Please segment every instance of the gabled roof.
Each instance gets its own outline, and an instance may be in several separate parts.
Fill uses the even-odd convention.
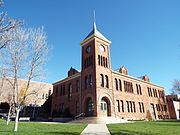
[[[109,40],[104,36],[97,30],[96,23],[94,22],[92,31],[88,34],[88,35],[83,41],[87,39],[93,35],[98,37],[104,40],[109,43],[111,43],[111,41]]]

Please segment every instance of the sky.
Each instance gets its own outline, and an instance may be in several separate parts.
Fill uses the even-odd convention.
[[[72,67],[81,70],[81,50],[80,43],[89,33],[92,29],[93,23],[93,12],[95,9],[96,15],[96,21],[97,29],[107,38],[113,42],[110,46],[111,61],[112,69],[116,70],[122,66],[125,66],[128,70],[130,76],[139,77],[146,74],[150,77],[151,82],[164,87],[167,95],[170,92],[172,85],[174,79],[180,79],[180,4],[180,0],[102,0],[4,0],[4,7],[0,9],[7,12],[9,16],[19,20],[23,20],[26,27],[30,27],[35,28],[43,26],[48,38],[48,43],[51,49],[48,57],[48,61],[46,67],[46,82],[53,83],[66,77],[68,70]]]

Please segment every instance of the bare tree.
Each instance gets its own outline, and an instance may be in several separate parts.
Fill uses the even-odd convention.
[[[173,85],[171,90],[171,94],[180,94],[180,80],[176,79],[173,81]]]
[[[6,73],[4,76],[8,76],[7,79],[11,82],[13,91],[13,95],[12,99],[16,109],[16,117],[15,122],[14,131],[17,131],[18,127],[18,121],[19,113],[24,104],[25,104],[27,97],[33,94],[37,93],[34,91],[29,92],[31,81],[34,80],[40,79],[43,75],[43,66],[46,62],[48,50],[47,39],[46,35],[43,29],[44,28],[31,29],[19,28],[15,29],[15,30],[7,32],[8,37],[10,37],[10,42],[9,40],[8,44],[5,49],[1,52],[1,56],[3,64],[3,69],[5,69]],[[18,80],[21,79],[26,79],[27,81],[24,91],[20,93],[19,87],[19,83]],[[9,80],[8,77],[12,77]]]
[[[6,46],[10,40],[8,36],[6,36],[6,32],[10,31],[11,30],[16,28],[22,24],[22,22],[20,21],[18,21],[7,16],[7,13],[3,12],[1,12],[0,15],[0,50]],[[0,7],[4,6],[3,5],[3,0],[0,0]]]

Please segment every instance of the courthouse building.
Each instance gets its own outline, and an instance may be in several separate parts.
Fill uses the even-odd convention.
[[[116,117],[131,119],[148,119],[149,117],[153,119],[160,119],[169,118],[168,109],[164,93],[164,88],[155,84],[151,83],[149,77],[146,75],[142,76],[142,78],[136,78],[128,75],[128,71],[125,67],[121,67],[118,71],[111,70],[110,47],[111,41],[104,36],[97,30],[95,22],[94,21],[93,29],[84,40],[80,43],[82,50],[82,56],[81,71],[77,71],[76,69],[72,68],[68,71],[68,77],[62,80],[58,81],[53,84],[52,107],[51,111],[53,116],[76,116],[82,113],[86,116],[105,117],[111,116]]]

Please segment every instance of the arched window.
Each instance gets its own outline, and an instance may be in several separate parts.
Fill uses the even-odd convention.
[[[70,82],[68,89],[68,100],[70,101],[72,98],[72,84]]]
[[[115,85],[117,91],[118,89],[118,81],[116,77],[115,79]]]
[[[108,77],[109,76],[105,75],[105,83],[104,84],[106,88],[109,88],[109,82]]]
[[[103,88],[104,86],[104,78],[103,74],[100,74],[100,83]]]
[[[121,92],[122,90],[122,86],[120,78],[119,80],[119,88]]]

